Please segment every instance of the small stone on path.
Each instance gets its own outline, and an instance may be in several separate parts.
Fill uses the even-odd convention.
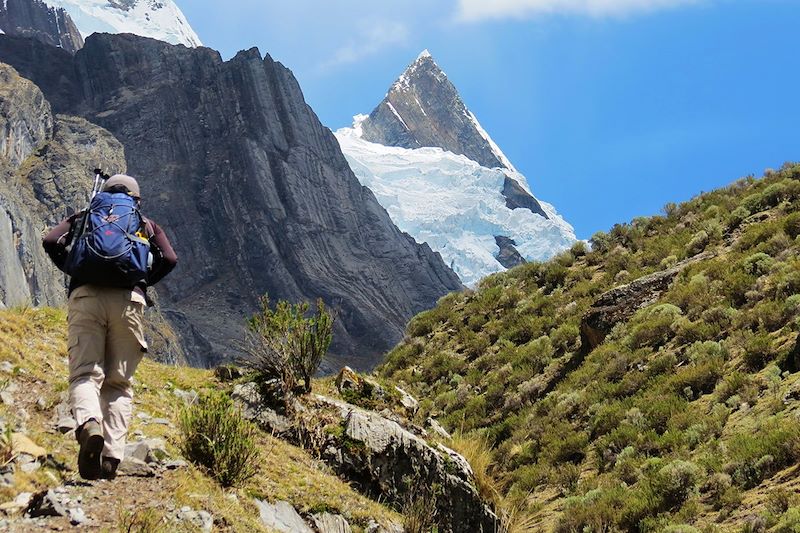
[[[119,464],[118,471],[119,475],[133,477],[151,477],[155,476],[155,472],[150,465],[136,458],[126,458]]]

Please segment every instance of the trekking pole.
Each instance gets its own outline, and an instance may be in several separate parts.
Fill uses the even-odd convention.
[[[91,202],[100,191],[102,186],[109,177],[107,174],[103,173],[102,169],[98,168],[94,169],[95,177],[94,183],[90,200],[90,206]],[[81,219],[80,224],[76,233],[76,237],[80,237],[84,232],[86,224],[86,220],[89,214],[90,208],[88,205]]]
[[[98,169],[94,169],[95,176],[95,180],[91,200],[99,193],[102,188],[102,185],[111,177],[107,174],[103,173],[102,169],[96,168]]]

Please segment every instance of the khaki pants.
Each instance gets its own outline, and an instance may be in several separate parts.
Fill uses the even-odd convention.
[[[133,392],[131,379],[147,347],[144,337],[144,315],[145,299],[140,293],[125,289],[84,285],[74,290],[69,298],[68,309],[69,387],[70,404],[78,427],[92,418],[102,424],[105,439],[104,456],[123,460],[129,423],[132,415]]]

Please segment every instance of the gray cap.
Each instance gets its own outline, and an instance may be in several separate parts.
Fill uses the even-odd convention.
[[[140,198],[140,191],[138,183],[135,179],[129,176],[121,174],[116,174],[106,181],[103,187],[103,191],[107,191],[116,186],[123,186],[127,189],[129,194],[137,198]]]

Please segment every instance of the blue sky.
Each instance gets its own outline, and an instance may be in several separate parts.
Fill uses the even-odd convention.
[[[177,0],[203,42],[229,58],[239,50],[254,46],[293,69],[309,102],[324,124],[334,129],[348,125],[355,113],[367,113],[380,101],[391,83],[423,48],[428,48],[459,90],[466,103],[519,170],[527,176],[536,196],[555,205],[581,238],[641,215],[657,214],[666,202],[679,201],[800,157],[800,61],[796,33],[800,23],[800,0],[403,0],[292,0]]]

